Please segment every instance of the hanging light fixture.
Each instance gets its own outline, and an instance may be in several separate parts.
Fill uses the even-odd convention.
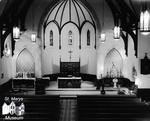
[[[114,39],[117,39],[115,40],[120,39],[120,26],[115,26],[114,29],[114,34],[113,32],[114,36]]]
[[[146,11],[142,11],[140,15],[140,32],[144,35],[148,35],[150,32],[150,14],[148,10],[144,10]]]
[[[18,27],[13,27],[13,37],[15,40],[16,41],[19,39],[20,35],[20,28]]]
[[[114,28],[113,33],[113,38],[116,40],[120,39],[120,25],[119,27],[120,23],[119,18],[117,13],[116,15],[116,19]]]
[[[31,37],[32,42],[36,42],[36,35],[37,34],[33,33],[32,32]]]
[[[36,42],[36,33],[32,31],[34,31],[34,15],[33,6],[32,8],[32,19],[33,23],[32,24],[33,26],[32,27],[31,40],[32,42]]]
[[[106,35],[103,31],[100,36],[101,42],[102,43],[104,43],[106,40]]]
[[[142,9],[140,15],[140,30],[141,34],[146,35],[148,35],[150,32],[150,13],[148,8],[147,10],[147,6],[145,1],[144,0],[144,5],[142,5]]]
[[[100,39],[101,43],[104,43],[106,40],[106,35],[104,31],[102,30],[101,35],[100,34]],[[103,8],[102,12],[103,10],[102,15],[102,29],[104,28],[104,0],[103,1],[103,6],[102,6]]]

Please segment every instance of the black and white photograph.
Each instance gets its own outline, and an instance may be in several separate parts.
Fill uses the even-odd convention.
[[[61,121],[150,121],[150,0],[0,0],[0,121]]]

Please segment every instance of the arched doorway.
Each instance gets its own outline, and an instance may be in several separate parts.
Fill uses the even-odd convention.
[[[23,49],[18,56],[17,60],[16,61],[16,72],[18,76],[21,76],[22,73],[22,78],[25,77],[32,77],[35,73],[35,64],[34,59],[32,55],[27,49]]]
[[[117,49],[113,48],[114,49],[111,49],[108,53],[105,58],[104,67],[104,71],[106,76],[111,77],[118,77],[122,76],[123,64],[123,60],[121,55]]]

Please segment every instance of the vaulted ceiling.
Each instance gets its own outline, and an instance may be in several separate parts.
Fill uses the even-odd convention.
[[[114,22],[116,22],[118,19],[119,17],[121,27],[123,31],[125,31],[129,33],[135,42],[137,39],[137,37],[133,30],[137,30],[138,27],[139,15],[141,8],[141,4],[143,4],[143,1],[147,3],[148,5],[150,2],[149,0],[106,0],[104,1],[107,3],[111,10],[114,18]],[[19,23],[20,23],[21,29],[25,29],[25,18],[30,5],[31,5],[34,0],[0,0],[0,28],[2,28],[6,31],[1,38],[1,40],[4,40],[11,31],[13,26],[18,24]],[[124,38],[127,36],[123,35]]]
[[[120,19],[122,28],[123,27],[127,27],[127,24],[130,27],[134,28],[139,20],[139,15],[140,5],[142,0],[105,0],[109,6],[112,11],[112,12],[114,16],[114,21],[118,16]],[[29,7],[33,1],[34,0],[1,0],[0,5],[0,22],[1,26],[5,26],[13,24],[17,24],[18,21],[21,21],[23,29],[24,27],[24,23],[25,17]]]
[[[22,27],[24,27],[24,23],[25,17],[29,7],[31,4],[33,0],[1,0],[0,5],[0,26],[6,28],[10,28],[7,26],[11,26],[16,24],[18,24],[16,23],[20,21],[22,25]]]

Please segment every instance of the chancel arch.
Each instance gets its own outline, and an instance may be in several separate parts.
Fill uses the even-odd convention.
[[[81,72],[85,73],[96,74],[96,36],[97,28],[99,28],[97,21],[95,17],[93,17],[93,10],[91,13],[91,8],[89,9],[84,2],[83,2],[79,0],[61,0],[56,3],[49,11],[46,16],[43,22],[43,40],[42,38],[43,43],[43,47],[42,54],[43,52],[42,66],[43,74],[48,74],[59,73],[60,71],[60,63],[61,61],[68,62],[79,62],[80,60],[80,68]],[[49,46],[50,44],[50,31],[53,31],[53,46]]]
[[[105,58],[104,67],[104,71],[106,76],[111,77],[118,77],[122,76],[123,66],[123,59],[120,53],[117,49],[114,48],[110,50],[107,54]]]
[[[19,54],[16,61],[16,71],[17,75],[19,73],[30,73],[31,75],[31,73],[34,74],[35,74],[35,64],[34,59],[31,53],[30,53],[26,48],[22,50]]]
[[[62,41],[61,40],[62,49],[60,49],[64,52],[61,53],[61,57],[62,61],[69,61],[67,62],[72,61],[79,61],[79,54],[78,56],[79,52],[79,38],[80,34],[79,36],[79,31],[77,27],[73,24],[71,23],[66,24],[63,28],[61,33],[61,37]],[[71,33],[72,39],[72,43],[69,42],[69,38],[70,40],[69,35],[71,31],[72,35]],[[68,51],[72,51],[71,53]]]

